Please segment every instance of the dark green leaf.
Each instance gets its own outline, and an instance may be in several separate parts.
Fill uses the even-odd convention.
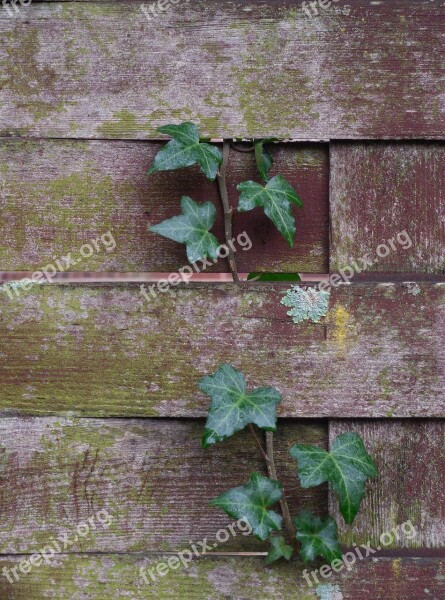
[[[264,388],[258,388],[250,392],[246,392],[246,382],[243,374],[228,364],[224,364],[212,375],[205,376],[198,384],[199,389],[211,397],[211,404],[202,441],[203,448],[223,440],[252,423],[265,430],[276,431],[276,406],[281,400],[281,394],[275,389],[270,387]]]
[[[272,221],[291,247],[293,246],[295,235],[295,221],[291,211],[291,207],[292,203],[300,207],[303,205],[299,197],[293,187],[280,174],[273,178],[264,186],[253,181],[248,181],[240,183],[236,188],[242,193],[239,199],[238,210],[241,212],[249,211],[257,207],[263,208],[265,213]]]
[[[272,139],[264,139],[266,140],[261,140],[254,143],[255,151],[255,157],[258,170],[261,177],[266,183],[270,179],[268,174],[273,164],[273,158],[269,152],[264,148],[264,145],[272,141]]]
[[[194,123],[186,122],[179,125],[168,125],[158,128],[159,132],[172,136],[173,139],[166,144],[158,153],[147,175],[149,175],[157,171],[172,170],[191,166],[198,163],[209,180],[214,180],[222,161],[222,154],[218,148],[209,144],[200,142],[198,127]]]
[[[335,559],[340,559],[342,555],[338,539],[337,525],[334,519],[330,517],[322,518],[315,516],[310,511],[303,511],[293,520],[297,531],[296,537],[301,542],[301,549],[300,554],[302,559],[307,562],[311,562],[318,557],[323,557],[329,564]]]
[[[285,558],[287,560],[291,560],[293,553],[293,549],[291,545],[286,544],[285,540],[283,536],[274,536],[270,538],[271,548],[268,553],[266,560],[266,564],[269,564],[281,558]]]
[[[305,445],[295,445],[290,449],[291,456],[298,461],[300,479],[302,487],[307,488],[319,485],[327,481],[331,483],[339,498],[340,510],[347,523],[352,523],[359,509],[360,504],[365,492],[365,483],[369,477],[377,476],[378,472],[374,462],[366,450],[362,439],[356,432],[350,432],[339,435],[334,441],[331,452],[327,452],[323,449],[315,446]]]
[[[298,273],[249,273],[246,280],[266,281],[278,281],[293,282],[297,282],[302,281]]]
[[[215,223],[217,214],[214,206],[211,202],[206,202],[201,205],[186,196],[181,197],[182,214],[169,219],[165,220],[159,224],[149,227],[149,230],[180,243],[185,243],[186,247],[188,260],[193,263],[204,258],[210,258],[217,261],[220,245],[216,237],[208,231]]]
[[[254,472],[251,476],[249,483],[243,486],[234,488],[222,494],[218,497],[211,501],[211,505],[219,507],[231,517],[237,519],[244,519],[248,521],[254,535],[262,540],[267,539],[272,531],[280,531],[282,524],[282,517],[274,511],[267,510],[267,508],[279,501],[282,495],[282,485],[277,481],[264,477],[258,473]]]

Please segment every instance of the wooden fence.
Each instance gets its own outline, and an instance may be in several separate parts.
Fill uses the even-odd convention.
[[[443,58],[445,6],[440,0],[338,0],[308,3],[285,0],[181,0],[149,20],[137,1],[48,1],[0,8],[0,267],[4,280],[40,269],[109,231],[117,244],[113,252],[98,251],[67,270],[93,273],[87,282],[40,285],[0,294],[0,599],[106,600],[111,598],[341,600],[443,600],[445,596],[445,149],[445,70]],[[305,507],[321,515],[338,513],[327,488],[301,489],[288,449],[297,441],[328,447],[339,432],[358,430],[379,466],[380,478],[372,481],[352,531],[340,529],[343,547],[370,542],[376,548],[382,533],[410,519],[418,534],[309,589],[300,563],[264,565],[266,545],[247,536],[233,537],[220,549],[228,555],[208,557],[147,586],[139,570],[226,527],[228,518],[207,503],[218,493],[245,482],[252,470],[264,470],[246,433],[204,452],[199,443],[209,399],[195,389],[197,380],[226,361],[243,370],[252,385],[274,385],[283,393],[276,453],[278,474],[289,493],[292,512]],[[234,215],[234,235],[246,231],[253,249],[236,253],[240,271],[307,272],[314,281],[358,261],[361,268],[349,284],[333,287],[326,319],[294,325],[280,301],[290,284],[189,283],[147,302],[136,282],[103,283],[104,274],[173,272],[186,264],[184,247],[147,231],[147,226],[177,214],[180,194],[220,204],[216,184],[206,181],[197,168],[145,176],[161,143],[158,125],[187,120],[199,122],[202,134],[216,139],[274,137],[290,141],[272,147],[275,172],[283,173],[301,194],[305,207],[298,212],[296,246],[291,250],[260,211]],[[110,526],[76,541],[52,559],[11,582],[2,572],[104,508],[114,517]],[[230,202],[237,204],[236,183],[256,177],[253,155],[232,149],[228,168]],[[223,211],[219,208],[215,233],[223,240]],[[221,260],[208,272],[228,274],[228,264]],[[380,243],[394,246],[385,258],[375,254]]]

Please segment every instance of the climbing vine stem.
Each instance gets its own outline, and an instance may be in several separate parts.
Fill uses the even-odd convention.
[[[265,461],[269,477],[274,480],[278,480],[276,470],[274,459],[273,440],[273,431],[266,431],[266,451],[265,451],[253,425],[249,423],[249,429]],[[285,494],[285,490],[283,488],[283,494],[280,500],[280,506],[284,522],[293,543],[296,539],[296,532],[293,524]]]
[[[266,431],[266,443],[267,465],[269,477],[274,480],[278,480],[274,461],[273,438],[273,431]],[[280,502],[281,511],[285,525],[290,535],[293,545],[296,538],[296,533],[289,510],[284,488],[283,487],[283,492]]]
[[[239,285],[240,281],[235,258],[232,246],[232,231],[233,209],[230,205],[227,188],[226,178],[228,162],[230,151],[230,140],[223,140],[223,160],[217,175],[218,186],[224,213],[224,221],[225,239],[228,249],[228,259],[232,277],[235,283]]]

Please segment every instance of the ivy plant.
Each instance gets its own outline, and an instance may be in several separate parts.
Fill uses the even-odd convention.
[[[277,421],[276,409],[282,398],[279,391],[271,387],[260,387],[248,392],[244,374],[229,364],[222,364],[215,373],[204,377],[198,383],[198,388],[210,397],[211,402],[202,440],[204,448],[223,441],[245,427],[249,428],[266,463],[268,478],[254,471],[246,484],[227,491],[211,501],[212,505],[221,509],[232,518],[245,519],[249,522],[253,533],[259,540],[269,540],[271,547],[265,562],[270,563],[282,558],[289,560],[296,554],[299,542],[299,554],[302,560],[308,562],[320,557],[329,562],[342,557],[336,520],[331,517],[322,518],[306,510],[302,510],[292,518],[282,485],[278,480],[273,455],[273,433],[276,429]],[[366,449],[362,439],[356,432],[347,432],[336,437],[329,451],[313,445],[296,444],[291,447],[289,455],[296,460],[301,487],[308,488],[329,482],[338,497],[340,511],[347,524],[352,524],[364,495],[366,480],[378,475],[376,465]],[[261,431],[266,431],[266,446],[260,439]],[[273,507],[280,503],[281,516]],[[282,531],[283,525],[287,530],[287,539]]]
[[[341,555],[337,524],[334,518],[317,516],[304,509],[292,517],[283,486],[278,479],[273,455],[273,435],[277,426],[277,406],[282,400],[280,392],[271,386],[248,389],[244,374],[229,364],[223,364],[213,373],[202,378],[198,384],[199,389],[211,398],[210,407],[202,439],[204,449],[221,442],[248,427],[266,464],[268,477],[256,472],[251,473],[249,481],[220,495],[210,503],[233,518],[247,520],[257,538],[270,541],[270,549],[265,562],[271,563],[279,559],[290,560],[298,551],[302,560],[311,561],[320,557],[330,562]],[[377,476],[377,469],[358,433],[350,432],[337,436],[329,451],[316,446],[296,444],[290,449],[290,456],[295,459],[301,486],[307,488],[329,483],[338,497],[340,512],[347,524],[352,524],[364,495],[367,479]],[[191,122],[161,126],[158,131],[172,138],[156,155],[148,174],[198,165],[209,181],[217,180],[224,216],[224,230],[230,268],[235,282],[239,279],[232,246],[232,209],[227,188],[227,172],[231,142],[223,139],[222,149],[201,137],[197,126]],[[267,138],[253,141],[252,149],[261,183],[251,180],[238,183],[237,189],[240,193],[237,209],[241,213],[261,208],[291,247],[295,244],[296,229],[293,208],[304,206],[297,192],[281,174],[270,175],[274,159],[267,146],[278,140]],[[210,202],[199,203],[184,195],[181,199],[181,213],[148,228],[153,232],[185,245],[188,260],[191,264],[204,259],[217,260],[221,243],[211,231],[217,219],[217,208]],[[307,317],[317,322],[326,312],[329,294],[320,297],[294,286],[281,302],[291,309],[288,314],[297,322]],[[282,274],[270,276],[258,272],[249,279],[281,280]],[[290,277],[297,282],[300,277],[296,274]]]
[[[170,124],[157,128],[160,133],[168,135],[172,138],[157,154],[147,175],[162,171],[180,169],[198,164],[209,181],[218,180],[218,186],[223,207],[225,227],[225,241],[229,248],[229,263],[234,280],[239,281],[233,250],[228,243],[232,238],[232,217],[233,209],[229,202],[226,179],[230,147],[230,141],[224,139],[222,153],[218,147],[201,138],[198,127],[193,122],[185,122],[178,125]],[[254,153],[259,175],[266,185],[253,181],[240,182],[236,187],[240,194],[237,208],[239,212],[245,212],[260,208],[273,223],[290,246],[294,245],[296,232],[295,219],[292,213],[292,206],[302,207],[303,203],[293,186],[279,173],[270,179],[269,172],[273,165],[273,158],[266,146],[278,140],[269,138],[254,141],[252,149]],[[186,244],[188,261],[193,262],[210,257],[215,258],[215,249],[219,246],[214,235],[207,233],[216,220],[216,209],[210,210],[208,201],[201,205],[189,198],[185,201],[183,196],[181,202],[182,214],[150,227],[149,230],[180,243]],[[184,210],[184,202],[188,206]],[[192,208],[196,215],[192,215]]]

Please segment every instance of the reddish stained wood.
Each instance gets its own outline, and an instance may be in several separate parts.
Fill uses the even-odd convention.
[[[62,141],[41,141],[4,141],[0,143],[0,157],[2,165],[2,199],[0,209],[0,270],[39,270],[58,257],[65,267],[63,256],[70,252],[79,263],[68,268],[80,271],[174,271],[187,264],[185,246],[147,231],[147,225],[157,223],[180,213],[180,197],[186,194],[199,202],[210,201],[218,208],[218,219],[212,231],[223,244],[224,232],[217,185],[208,181],[198,168],[159,173],[147,177],[147,171],[162,143]],[[296,246],[291,249],[260,208],[242,215],[235,212],[233,233],[236,237],[245,230],[252,242],[252,249],[244,252],[240,243],[235,243],[239,272],[259,271],[326,272],[328,268],[328,153],[326,145],[298,144],[270,148],[275,160],[273,174],[281,173],[298,191],[305,205],[305,209],[294,209],[297,225]],[[236,208],[238,201],[237,184],[248,179],[258,179],[254,156],[232,150],[229,171],[231,204]],[[87,258],[81,258],[80,251],[83,244],[88,244],[109,230],[116,241],[116,249],[109,253],[101,242],[100,251]],[[227,260],[221,259],[209,272],[228,272]],[[241,243],[247,248],[243,237]]]
[[[261,600],[351,600],[366,598],[374,600],[442,600],[445,594],[445,564],[443,560],[383,559],[359,562],[350,572],[336,575],[327,579],[321,579],[318,586],[309,587],[302,575],[306,564],[281,562],[265,567],[263,558],[210,558],[194,561],[187,570],[181,566],[152,582],[147,569],[156,569],[157,563],[168,561],[168,556],[157,555],[148,557],[132,554],[79,555],[57,556],[51,563],[34,569],[26,576],[22,574],[18,582],[10,583],[3,576],[0,580],[0,591],[8,598],[19,600],[43,600],[53,595],[56,587],[58,600],[109,600],[111,592],[114,598],[178,600],[248,600],[254,598]],[[17,566],[22,557],[4,556],[0,562],[0,569]],[[146,584],[140,572],[141,567],[150,583]]]
[[[353,430],[361,435],[368,451],[376,462],[380,473],[379,477],[370,481],[359,513],[352,526],[346,526],[338,510],[338,502],[334,493],[330,493],[330,513],[335,515],[339,524],[342,543],[351,546],[353,542],[358,544],[370,542],[374,549],[381,545],[383,550],[398,548],[443,548],[445,544],[445,501],[443,491],[445,475],[445,421],[343,421],[330,421],[330,444],[338,434]],[[400,540],[394,532],[392,544],[388,535],[380,542],[380,536],[405,523],[404,529],[399,527]]]
[[[230,488],[247,483],[252,471],[266,472],[264,460],[247,430],[222,443],[203,450],[200,443],[205,421],[105,419],[8,418],[0,420],[1,473],[0,502],[2,529],[0,536],[0,553],[32,553],[53,537],[69,531],[71,544],[64,552],[95,551],[162,551],[180,550],[207,537],[209,545],[215,543],[217,532],[234,522],[224,512],[209,505],[210,500]],[[295,461],[289,455],[289,448],[297,442],[327,447],[327,428],[324,423],[281,422],[275,437],[275,458],[278,476],[284,485],[292,514],[303,508],[322,514],[327,514],[327,488],[323,486],[307,490],[301,488],[297,477]],[[236,528],[238,534],[217,546],[219,551],[267,551],[268,546]],[[108,529],[96,518],[96,531],[74,543],[77,525],[88,520],[104,508],[113,519]]]
[[[250,386],[273,385],[283,393],[283,402],[279,409],[281,416],[320,417],[444,416],[445,352],[443,341],[445,334],[445,286],[441,284],[356,284],[332,289],[328,315],[323,322],[294,324],[280,302],[288,286],[250,285],[246,286],[193,284],[147,302],[136,285],[41,286],[13,300],[3,295],[1,310],[2,368],[0,406],[5,415],[13,411],[31,414],[69,414],[96,416],[203,416],[207,412],[208,398],[197,392],[197,382],[204,374],[212,372],[222,363],[228,362],[245,372]]]
[[[243,0],[239,2],[209,0],[197,3],[180,2],[149,22],[144,15],[139,2],[74,2],[32,3],[20,19],[10,18],[4,10],[0,16],[2,80],[0,134],[25,136],[145,138],[156,136],[155,127],[173,121],[198,120],[205,135],[230,138],[238,136],[311,139],[412,137],[443,137],[445,131],[444,108],[444,69],[441,57],[445,27],[445,9],[442,3],[423,0],[379,0],[349,0],[320,10],[312,19],[292,0],[258,2]]]
[[[445,145],[441,143],[397,143],[378,142],[374,143],[335,143],[331,145],[331,271],[336,271],[369,254],[375,262],[361,269],[366,272],[390,272],[445,273]],[[383,242],[389,248],[389,252],[383,247],[378,249]],[[391,249],[391,238],[395,248]]]

